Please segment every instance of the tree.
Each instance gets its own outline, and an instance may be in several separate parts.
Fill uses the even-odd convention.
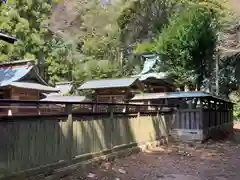
[[[1,50],[0,61],[8,61],[20,59],[33,59],[37,61],[44,60],[45,67],[49,78],[48,77],[49,82],[53,83],[60,80],[65,79],[71,79],[71,68],[72,60],[77,57],[70,57],[70,55],[76,56],[76,47],[71,47],[75,44],[71,41],[66,41],[65,37],[60,37],[59,34],[55,34],[49,29],[49,25],[51,17],[52,12],[52,6],[55,1],[44,1],[36,0],[38,1],[24,0],[18,1],[10,0],[1,6],[0,19],[0,29],[3,31],[16,36],[18,40],[14,45],[3,42],[0,42]]]
[[[190,82],[195,83],[200,86],[203,79],[210,76],[211,69],[213,61],[213,57],[215,49],[217,37],[217,32],[215,19],[215,14],[202,5],[194,5],[185,5],[185,9],[179,13],[177,13],[171,17],[169,23],[159,34],[155,39],[153,43],[148,43],[140,44],[137,48],[136,52],[143,51],[153,51],[167,55],[168,59],[165,63],[167,64],[172,71],[178,75],[179,79],[182,83]]]
[[[0,19],[0,29],[5,32],[11,34],[15,35],[18,39],[15,45],[11,45],[6,43],[1,42],[0,47],[1,45],[1,53],[0,60],[4,61],[12,59],[21,59],[23,58],[36,59],[44,53],[48,53],[48,48],[46,45],[46,40],[51,34],[47,27],[48,27],[49,19],[51,12],[51,4],[47,3],[47,1],[34,1],[24,0],[20,1],[10,0],[1,6]]]

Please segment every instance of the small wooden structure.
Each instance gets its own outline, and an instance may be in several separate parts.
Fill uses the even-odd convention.
[[[3,63],[5,64],[0,64],[0,99],[26,100],[40,100],[41,98],[41,93],[46,92],[58,92],[59,90],[48,85],[39,75],[35,65],[33,61],[13,61],[15,62]],[[11,105],[11,108],[7,107],[5,108],[7,109],[1,109],[2,113],[6,113],[5,110],[9,114],[15,113],[24,112],[24,108],[20,109],[22,108],[18,106],[12,107]]]
[[[222,136],[223,134],[227,134],[232,133],[233,129],[233,104],[229,101],[222,99],[205,92],[193,91],[188,92],[180,92],[158,93],[153,93],[138,95],[132,98],[130,102],[137,102],[139,103],[144,102],[149,104],[153,103],[155,104],[159,104],[163,103],[169,105],[176,105],[176,110],[173,115],[172,119],[169,123],[170,136],[174,139],[183,141],[194,140],[200,140],[202,141],[210,137],[214,138]]]
[[[150,76],[136,77],[126,78],[114,79],[110,79],[94,80],[86,82],[81,86],[77,89],[82,90],[94,90],[95,94],[96,101],[99,102],[120,102],[127,101],[130,99],[140,91],[145,92],[150,92],[154,93],[161,92],[170,92],[174,90],[174,85],[166,80],[162,80],[157,78],[157,77],[149,75]]]
[[[125,102],[132,98],[134,95],[134,91],[137,90],[143,90],[144,88],[143,84],[140,82],[138,78],[122,78],[118,79],[110,79],[94,80],[86,82],[77,89],[82,90],[93,90],[94,92],[94,99],[98,102],[109,102],[116,103]]]

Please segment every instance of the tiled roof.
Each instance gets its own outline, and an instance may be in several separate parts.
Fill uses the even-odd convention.
[[[129,87],[135,83],[138,79],[139,78],[122,78],[118,79],[109,79],[97,80],[93,80],[85,82],[85,83],[78,88],[79,89],[81,90],[86,89],[93,89],[110,88],[116,88],[125,87]]]
[[[28,74],[33,68],[32,64],[31,66],[21,66],[11,67],[13,66],[5,67],[0,67],[0,86],[5,86],[11,83],[12,82],[18,81],[19,80]]]
[[[17,39],[8,35],[1,33],[0,34],[0,40],[2,40],[13,44]]]
[[[25,61],[19,61],[9,62],[2,64],[0,64],[0,87],[9,86],[13,86],[27,89],[31,89],[40,90],[44,92],[58,92],[59,90],[48,85],[39,75],[36,70],[33,62],[28,60],[29,61],[23,60]],[[28,76],[29,72],[34,74],[31,74],[33,79],[30,82]]]

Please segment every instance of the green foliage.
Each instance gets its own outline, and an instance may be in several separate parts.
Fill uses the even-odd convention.
[[[46,53],[48,50],[45,39],[50,35],[50,33],[47,27],[49,22],[49,18],[51,11],[51,5],[47,3],[47,1],[34,1],[25,0],[19,1],[11,0],[1,6],[0,17],[0,30],[13,35],[15,35],[19,40],[13,45],[1,42],[1,53],[0,60],[4,61],[8,60],[13,59],[34,58],[33,59],[39,58],[40,53]]]
[[[136,52],[140,52],[153,51],[167,55],[168,59],[165,63],[166,63],[173,72],[178,75],[179,79],[182,83],[189,81],[193,83],[199,83],[204,77],[209,76],[208,72],[210,71],[209,66],[212,62],[217,38],[217,30],[215,25],[216,21],[213,13],[203,6],[197,5],[187,5],[184,10],[180,12],[173,15],[170,20],[169,24],[162,29],[162,30],[152,43],[141,44],[137,47]]]
[[[171,0],[166,0],[162,1],[156,0],[136,0],[132,1],[128,1],[126,8],[124,8],[117,20],[119,27],[121,31],[121,41],[125,44],[131,44],[135,42],[137,41],[135,40],[143,40],[143,39],[151,37],[153,35],[163,27],[163,25],[167,24],[168,22],[169,15],[174,12],[174,8],[177,3],[177,1]]]
[[[240,120],[240,91],[238,90],[239,91],[235,91],[230,94],[230,98],[234,104],[234,108],[233,115],[236,120]]]
[[[69,63],[64,63],[69,55],[70,47],[70,43],[65,41],[61,38],[53,35],[53,33],[48,29],[48,25],[50,22],[51,13],[52,9],[52,5],[48,3],[48,1],[34,1],[25,0],[17,1],[11,0],[1,6],[0,19],[0,30],[12,35],[16,36],[18,40],[14,45],[4,42],[0,42],[1,50],[0,61],[8,61],[20,59],[33,59],[37,61],[42,57],[44,57],[46,62],[46,68],[50,82],[53,83],[69,76]]]
[[[54,83],[58,81],[67,80],[74,81],[79,83],[91,79],[97,79],[115,77],[128,76],[139,72],[143,62],[133,56],[132,51],[137,43],[146,40],[147,43],[140,43],[135,50],[136,52],[153,51],[167,54],[171,59],[165,62],[170,69],[178,74],[179,80],[184,81],[188,81],[190,76],[195,81],[200,76],[209,76],[210,66],[215,46],[216,36],[216,31],[219,27],[220,21],[217,17],[224,17],[226,14],[221,5],[222,1],[210,0],[127,0],[114,1],[105,7],[100,7],[99,0],[89,1],[76,0],[76,5],[78,10],[75,21],[70,23],[70,30],[62,33],[58,31],[53,32],[48,29],[49,25],[52,18],[52,11],[53,5],[48,3],[50,1],[14,0],[9,0],[1,6],[0,19],[0,30],[15,36],[20,39],[13,45],[4,42],[0,42],[1,52],[0,57],[0,61],[6,61],[25,58],[32,59],[38,59],[44,55],[46,68],[49,82]],[[182,11],[184,7],[188,7],[186,10]],[[151,39],[155,39],[152,44]],[[83,46],[79,46],[83,41]]]

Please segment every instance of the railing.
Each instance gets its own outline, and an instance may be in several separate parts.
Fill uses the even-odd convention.
[[[42,101],[20,100],[0,100],[0,116],[20,116],[43,115],[54,115],[58,114],[60,115],[69,114],[69,110],[68,106],[71,106],[71,114],[86,113],[111,113],[109,112],[118,113],[139,113],[139,112],[143,113],[160,112],[158,111],[164,112],[168,112],[172,110],[175,106],[169,105],[153,104],[147,105],[141,104],[119,103],[114,103],[92,102],[60,102]]]

